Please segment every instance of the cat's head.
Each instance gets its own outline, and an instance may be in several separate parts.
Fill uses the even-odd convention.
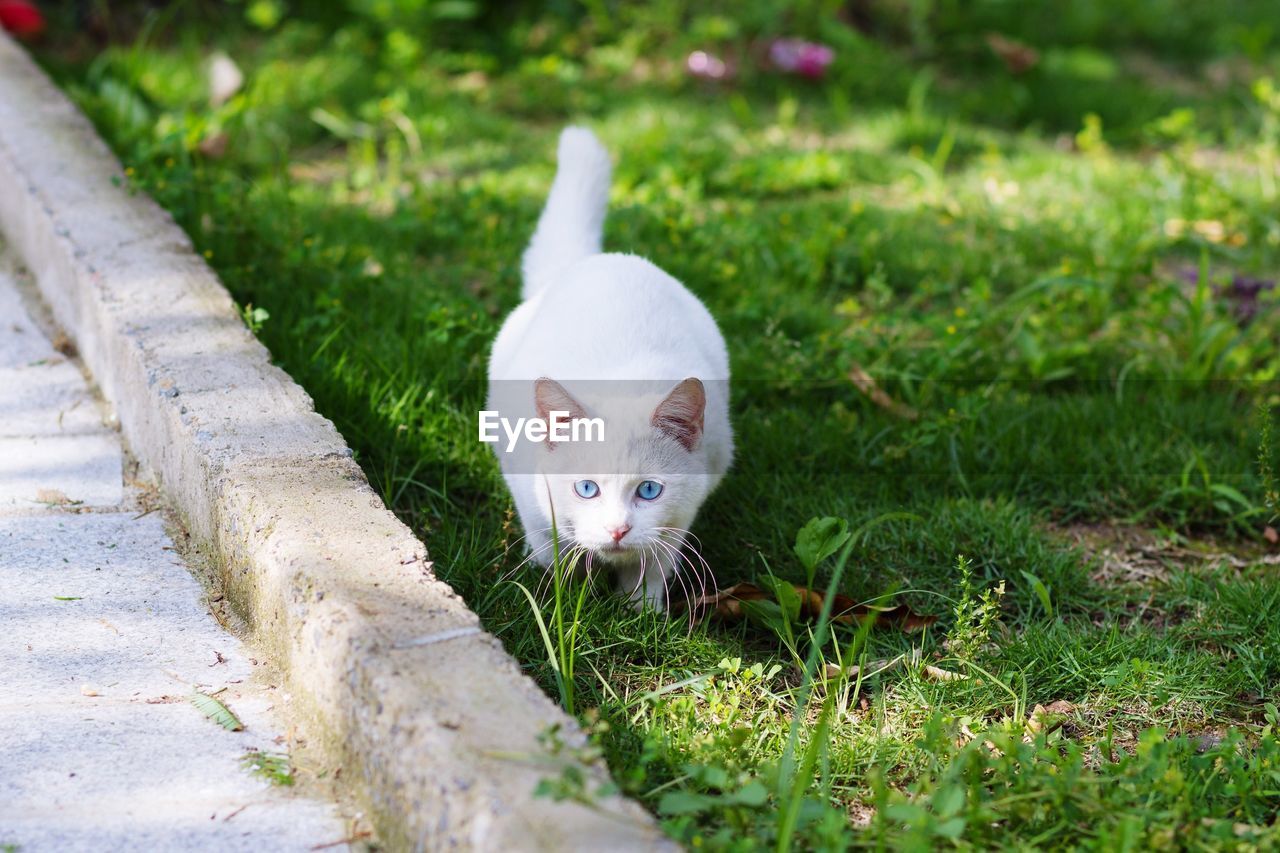
[[[638,392],[630,386],[626,393],[597,395],[580,401],[556,381],[544,378],[533,383],[538,417],[549,421],[552,412],[570,412],[570,419],[598,418],[603,424],[603,441],[547,441],[540,450],[538,499],[548,517],[553,517],[562,543],[579,546],[608,561],[629,560],[676,542],[680,532],[687,531],[709,491],[706,455],[702,448],[707,395],[701,381],[691,377],[655,393]]]

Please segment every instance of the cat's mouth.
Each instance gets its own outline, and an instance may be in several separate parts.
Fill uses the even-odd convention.
[[[630,544],[626,543],[609,542],[609,543],[588,547],[594,554],[605,559],[621,559],[638,554],[642,549],[634,547]]]

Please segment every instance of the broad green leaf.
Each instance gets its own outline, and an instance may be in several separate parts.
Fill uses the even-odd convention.
[[[965,793],[963,788],[954,784],[942,788],[935,793],[932,798],[933,813],[942,818],[948,818],[958,813],[964,804]]]
[[[761,807],[768,801],[768,792],[765,786],[756,779],[744,785],[741,789],[726,796],[726,799],[736,804],[751,807]]]
[[[755,601],[741,601],[741,609],[751,619],[773,631],[781,637],[785,634],[787,624],[782,610],[776,601],[762,600]]]
[[[665,815],[683,815],[698,814],[707,810],[715,805],[717,798],[686,791],[672,791],[663,795],[658,804],[658,811]]]
[[[794,550],[808,573],[811,574],[822,561],[834,554],[848,541],[850,535],[847,520],[831,517],[813,518],[798,532]]]
[[[886,816],[891,820],[907,824],[915,824],[920,822],[927,814],[923,808],[913,803],[905,802],[895,802],[889,804],[885,809]]]
[[[802,603],[801,599],[793,584],[785,580],[770,576],[760,579],[759,584],[762,588],[771,591],[783,614],[790,622],[794,623],[799,619]]]
[[[730,783],[730,778],[726,769],[722,767],[704,765],[698,767],[694,774],[702,784],[710,788],[722,790],[728,787]]]
[[[1052,618],[1054,615],[1054,611],[1050,594],[1048,587],[1035,575],[1030,572],[1024,570],[1021,573],[1031,586],[1047,615]]]
[[[933,833],[938,836],[953,839],[958,839],[963,833],[966,826],[966,821],[960,817],[956,817],[936,824],[933,828]]]

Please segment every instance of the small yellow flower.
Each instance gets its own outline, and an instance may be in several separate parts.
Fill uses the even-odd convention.
[[[949,325],[945,328],[948,335],[953,335],[957,333],[957,327],[954,325]]]
[[[126,176],[131,177],[135,174],[135,170],[131,165],[124,170]]]
[[[954,316],[958,318],[964,318],[967,314],[967,309],[962,306],[959,306],[954,309]]]
[[[311,247],[313,244],[313,239],[309,237],[303,239],[303,243],[304,247]]]
[[[211,259],[213,256],[213,251],[208,249],[203,252],[203,256],[207,259]]]

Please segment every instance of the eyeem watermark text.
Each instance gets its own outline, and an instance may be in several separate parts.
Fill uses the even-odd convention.
[[[571,418],[569,411],[550,411],[548,420],[537,417],[517,418],[514,423],[493,410],[480,410],[478,424],[479,441],[486,443],[498,443],[504,434],[507,441],[506,450],[509,454],[514,450],[521,436],[531,442],[553,441],[558,442],[604,442],[604,420],[600,418]]]

